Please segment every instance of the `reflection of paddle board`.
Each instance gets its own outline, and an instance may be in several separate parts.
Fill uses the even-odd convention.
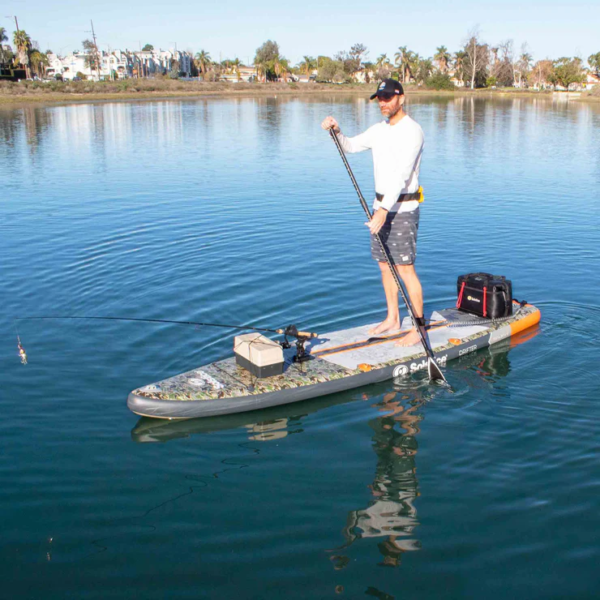
[[[228,358],[135,390],[128,397],[128,407],[136,414],[157,418],[182,419],[237,413],[296,402],[407,375],[427,367],[427,358],[420,344],[412,347],[395,346],[395,341],[402,337],[401,333],[369,338],[367,333],[372,324],[322,335],[307,342],[310,359],[300,363],[292,361],[296,350],[292,348],[284,351],[285,364],[283,374],[259,379],[237,364],[235,358]],[[447,362],[506,339],[537,324],[540,319],[540,311],[530,304],[518,309],[511,318],[493,322],[451,309],[433,313],[428,330],[428,336],[438,364],[444,366]]]

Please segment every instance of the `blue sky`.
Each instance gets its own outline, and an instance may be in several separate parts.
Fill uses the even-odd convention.
[[[509,38],[513,39],[517,51],[525,41],[535,59],[580,55],[584,60],[592,53],[600,52],[600,0],[571,2],[551,0],[489,2],[468,0],[449,2],[430,0],[423,3],[342,0],[274,3],[260,0],[251,3],[238,0],[223,2],[192,2],[188,0],[105,0],[101,2],[82,2],[78,0],[59,0],[55,3],[44,0],[4,0],[0,15],[0,24],[12,33],[15,24],[7,15],[18,15],[19,23],[42,48],[65,52],[81,48],[81,40],[88,38],[92,18],[101,48],[137,49],[139,44],[152,43],[155,47],[197,50],[206,49],[213,59],[238,57],[244,62],[253,59],[256,48],[269,38],[277,41],[283,55],[295,64],[305,53],[330,55],[359,41],[368,47],[370,60],[385,52],[392,58],[399,45],[405,45],[424,56],[431,56],[442,43],[452,51],[459,48],[471,28],[477,25],[485,42],[496,44]]]

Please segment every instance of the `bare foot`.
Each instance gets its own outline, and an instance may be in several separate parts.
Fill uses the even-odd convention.
[[[411,328],[406,335],[394,343],[397,346],[406,347],[415,345],[421,341],[418,331],[414,328]]]
[[[386,332],[400,329],[400,325],[399,318],[395,319],[386,318],[383,322],[369,330],[369,335],[378,335]]]

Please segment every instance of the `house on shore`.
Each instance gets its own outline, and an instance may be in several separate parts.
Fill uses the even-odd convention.
[[[351,74],[353,80],[358,83],[370,83],[376,80],[375,71],[362,67]]]
[[[221,73],[219,77],[220,80],[234,83],[241,82],[251,82],[257,80],[257,72],[254,65],[248,66],[240,66],[236,68],[234,66],[230,71]]]
[[[88,79],[96,81],[104,79],[119,79],[143,77],[152,77],[167,74],[177,65],[177,70],[181,75],[190,77],[192,69],[192,57],[190,53],[170,50],[136,51],[127,51],[116,50],[110,52],[102,51],[98,52],[99,62],[99,69],[89,67],[91,56],[87,53],[76,51],[61,57],[53,53],[48,54],[49,65],[46,69],[46,77],[60,76],[66,80],[72,80],[78,73],[83,75]]]
[[[589,70],[586,74],[586,80],[583,85],[584,90],[585,89],[591,89],[600,84],[600,76],[590,71]]]
[[[317,73],[317,69],[312,69],[309,74],[303,73],[297,73],[289,74],[289,77],[293,82],[306,84],[311,83],[316,81]]]
[[[464,87],[465,85],[465,81],[456,77],[456,71],[450,69],[450,70],[447,71],[447,75],[449,76],[451,81],[454,85],[455,87],[460,88]]]

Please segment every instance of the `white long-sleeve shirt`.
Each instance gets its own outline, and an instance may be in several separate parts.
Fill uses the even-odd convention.
[[[371,149],[373,158],[375,186],[376,192],[384,196],[382,201],[375,200],[373,207],[374,211],[381,207],[391,212],[409,212],[415,210],[419,204],[417,200],[396,202],[400,194],[418,192],[420,163],[424,144],[424,137],[422,129],[410,116],[406,115],[394,126],[385,121],[380,122],[355,137],[347,137],[340,133],[338,137],[344,150],[349,153],[353,153]]]

